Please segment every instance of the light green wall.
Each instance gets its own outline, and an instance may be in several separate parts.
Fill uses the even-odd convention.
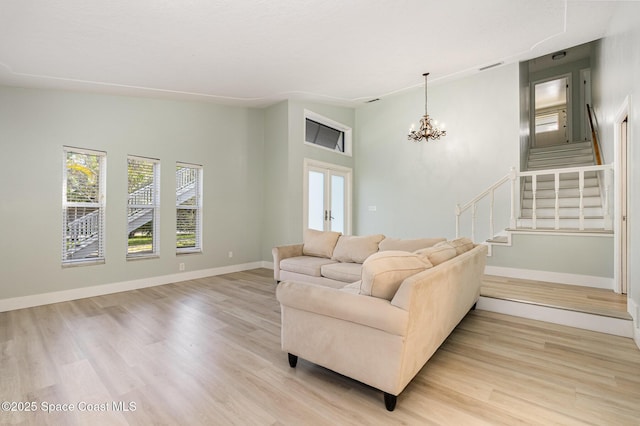
[[[467,78],[446,83],[429,85],[429,115],[446,124],[447,135],[440,140],[418,143],[407,140],[408,129],[412,123],[416,124],[424,112],[424,91],[422,87],[363,106],[356,110],[355,186],[356,198],[354,217],[356,234],[382,233],[391,237],[455,236],[454,207],[459,203],[465,203],[508,173],[510,167],[519,165],[519,68],[516,63],[485,71]],[[509,208],[497,210],[496,225],[508,226]],[[487,220],[483,222],[475,239],[488,238]],[[506,194],[500,193],[495,203],[507,203]],[[463,234],[469,235],[469,226],[463,229]],[[478,215],[486,217],[488,208]]]
[[[640,180],[640,171],[632,166],[640,163],[640,150],[638,146],[640,135],[640,109],[637,105],[640,100],[640,38],[640,2],[619,2],[616,12],[610,22],[608,31],[596,50],[596,58],[592,77],[594,84],[594,102],[599,123],[599,131],[605,158],[611,159],[615,158],[614,135],[614,124],[616,116],[627,96],[629,97],[629,165],[629,199],[628,222],[630,230],[629,253],[630,264],[629,285],[629,294],[636,306],[640,306],[640,263],[634,260],[640,258],[640,196],[637,184]],[[636,318],[637,324],[640,324],[640,318]]]
[[[262,110],[222,106],[206,103],[174,101],[46,90],[0,87],[0,130],[3,165],[0,169],[2,234],[0,238],[0,256],[3,266],[0,284],[0,299],[112,283],[177,273],[179,262],[185,263],[186,272],[234,264],[240,264],[261,259],[258,240],[263,226],[263,162],[264,114]],[[107,151],[106,263],[101,265],[61,268],[61,188],[64,145]],[[130,154],[161,159],[161,179],[160,258],[126,262],[127,158]],[[176,160],[204,165],[204,205],[203,254],[175,255],[175,164]],[[228,258],[227,251],[233,251],[234,257]]]
[[[533,270],[609,278],[613,277],[613,238],[609,236],[559,236],[547,234],[532,235],[526,234],[513,234],[512,239],[512,246],[508,247],[495,245],[492,248],[492,256],[487,259],[487,265],[491,266]]]
[[[302,209],[303,205],[303,159],[307,158],[353,168],[353,157],[304,144],[304,109],[309,110],[352,128],[355,128],[355,114],[352,108],[341,107],[309,102],[287,101],[267,108],[265,114],[265,169],[267,173],[264,180],[266,199],[265,210],[268,218],[265,224],[264,237],[262,243],[262,260],[272,261],[271,248],[276,245],[298,243],[302,241],[303,227]]]

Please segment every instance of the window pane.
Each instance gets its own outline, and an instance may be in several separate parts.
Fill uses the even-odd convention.
[[[197,248],[197,237],[196,237],[198,226],[198,218],[196,209],[182,209],[178,208],[176,213],[177,215],[177,233],[176,237],[178,249],[191,248]]]
[[[316,230],[324,231],[324,173],[313,171],[309,171],[308,178],[308,228]]]
[[[66,202],[82,202],[95,203],[99,202],[100,182],[101,175],[100,158],[98,155],[93,155],[68,151],[66,154]]]
[[[343,176],[333,175],[331,177],[331,231],[335,231],[344,233],[345,231],[344,223],[345,213],[345,179]]]

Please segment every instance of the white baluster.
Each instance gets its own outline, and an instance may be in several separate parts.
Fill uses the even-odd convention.
[[[559,194],[560,190],[559,179],[559,172],[556,172],[554,178],[555,176],[555,228],[556,230],[560,228],[559,202]]]
[[[537,227],[537,215],[536,211],[537,207],[536,205],[537,179],[537,175],[535,174],[533,175],[532,176],[532,229],[536,229]]]
[[[613,224],[612,217],[610,211],[610,199],[611,193],[610,189],[611,185],[613,170],[612,168],[608,168],[604,170],[605,183],[604,181],[604,205],[603,209],[604,217],[604,228],[608,230],[613,230]]]
[[[471,233],[471,237],[472,241],[476,242],[475,235],[475,231],[476,215],[477,205],[478,204],[474,203],[472,205],[472,216]]]
[[[489,230],[489,235],[491,239],[495,236],[494,231],[494,195],[495,191],[493,188],[490,193],[490,216],[489,221],[490,219]]]
[[[458,238],[460,237],[460,219],[461,209],[459,204],[456,204],[455,208],[456,222],[456,234],[455,232],[456,238]]]
[[[584,171],[580,169],[579,174],[579,229],[584,231],[584,201],[583,197],[584,189]]]

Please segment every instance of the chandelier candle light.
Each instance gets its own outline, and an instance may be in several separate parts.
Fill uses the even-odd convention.
[[[429,73],[422,74],[425,78],[425,114],[420,120],[420,129],[415,131],[413,124],[408,135],[408,140],[412,140],[418,142],[423,140],[427,141],[430,139],[434,140],[446,135],[446,131],[442,130],[437,127],[437,121],[432,122],[432,121],[427,112],[427,77]]]

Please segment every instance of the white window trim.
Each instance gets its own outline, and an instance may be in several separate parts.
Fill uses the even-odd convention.
[[[198,182],[199,184],[197,188],[198,194],[197,198],[198,202],[198,206],[181,206],[177,203],[177,199],[175,199],[176,207],[176,212],[178,208],[189,209],[197,209],[197,223],[198,229],[196,229],[196,246],[187,248],[177,248],[177,216],[174,231],[174,235],[176,239],[176,254],[180,255],[182,254],[203,253],[203,204],[204,206],[203,197],[203,166],[201,165],[192,163],[176,162],[176,167],[184,167],[198,169]],[[174,196],[177,196],[177,187]]]
[[[342,131],[344,134],[344,152],[342,152],[315,144],[306,142],[304,135],[303,138],[304,145],[310,146],[327,151],[350,157],[352,156],[352,128],[338,122],[306,109],[304,109],[303,126],[303,135],[306,133],[306,120],[309,119],[332,128]]]
[[[126,256],[127,260],[133,260],[153,258],[159,257],[160,251],[160,181],[161,177],[160,168],[160,159],[132,155],[128,155],[127,160],[131,159],[137,161],[153,163],[153,204],[147,204],[139,205],[127,203],[127,237],[129,233],[128,228],[128,210],[132,208],[145,209],[149,209],[153,211],[153,223],[152,252],[136,253],[129,253],[129,247],[127,242]],[[127,181],[128,179],[128,167],[127,169]]]
[[[63,213],[62,224],[62,267],[85,266],[95,264],[104,264],[106,256],[106,195],[107,167],[106,163],[107,159],[107,152],[69,146],[63,146],[62,159],[62,209]],[[98,257],[75,259],[64,259],[66,239],[66,229],[67,221],[66,216],[67,208],[76,206],[96,207],[100,209],[102,215],[99,233],[99,243],[101,246]],[[67,153],[71,152],[88,155],[94,155],[100,157],[100,161],[99,196],[99,203],[85,203],[67,202]]]
[[[346,200],[345,209],[345,214],[346,218],[345,223],[345,235],[351,235],[352,229],[352,195],[353,191],[352,187],[353,177],[353,170],[350,168],[307,158],[303,158],[303,233],[308,227],[308,187],[309,183],[308,176],[309,170],[316,168],[332,170],[346,175],[346,181],[345,196]]]

